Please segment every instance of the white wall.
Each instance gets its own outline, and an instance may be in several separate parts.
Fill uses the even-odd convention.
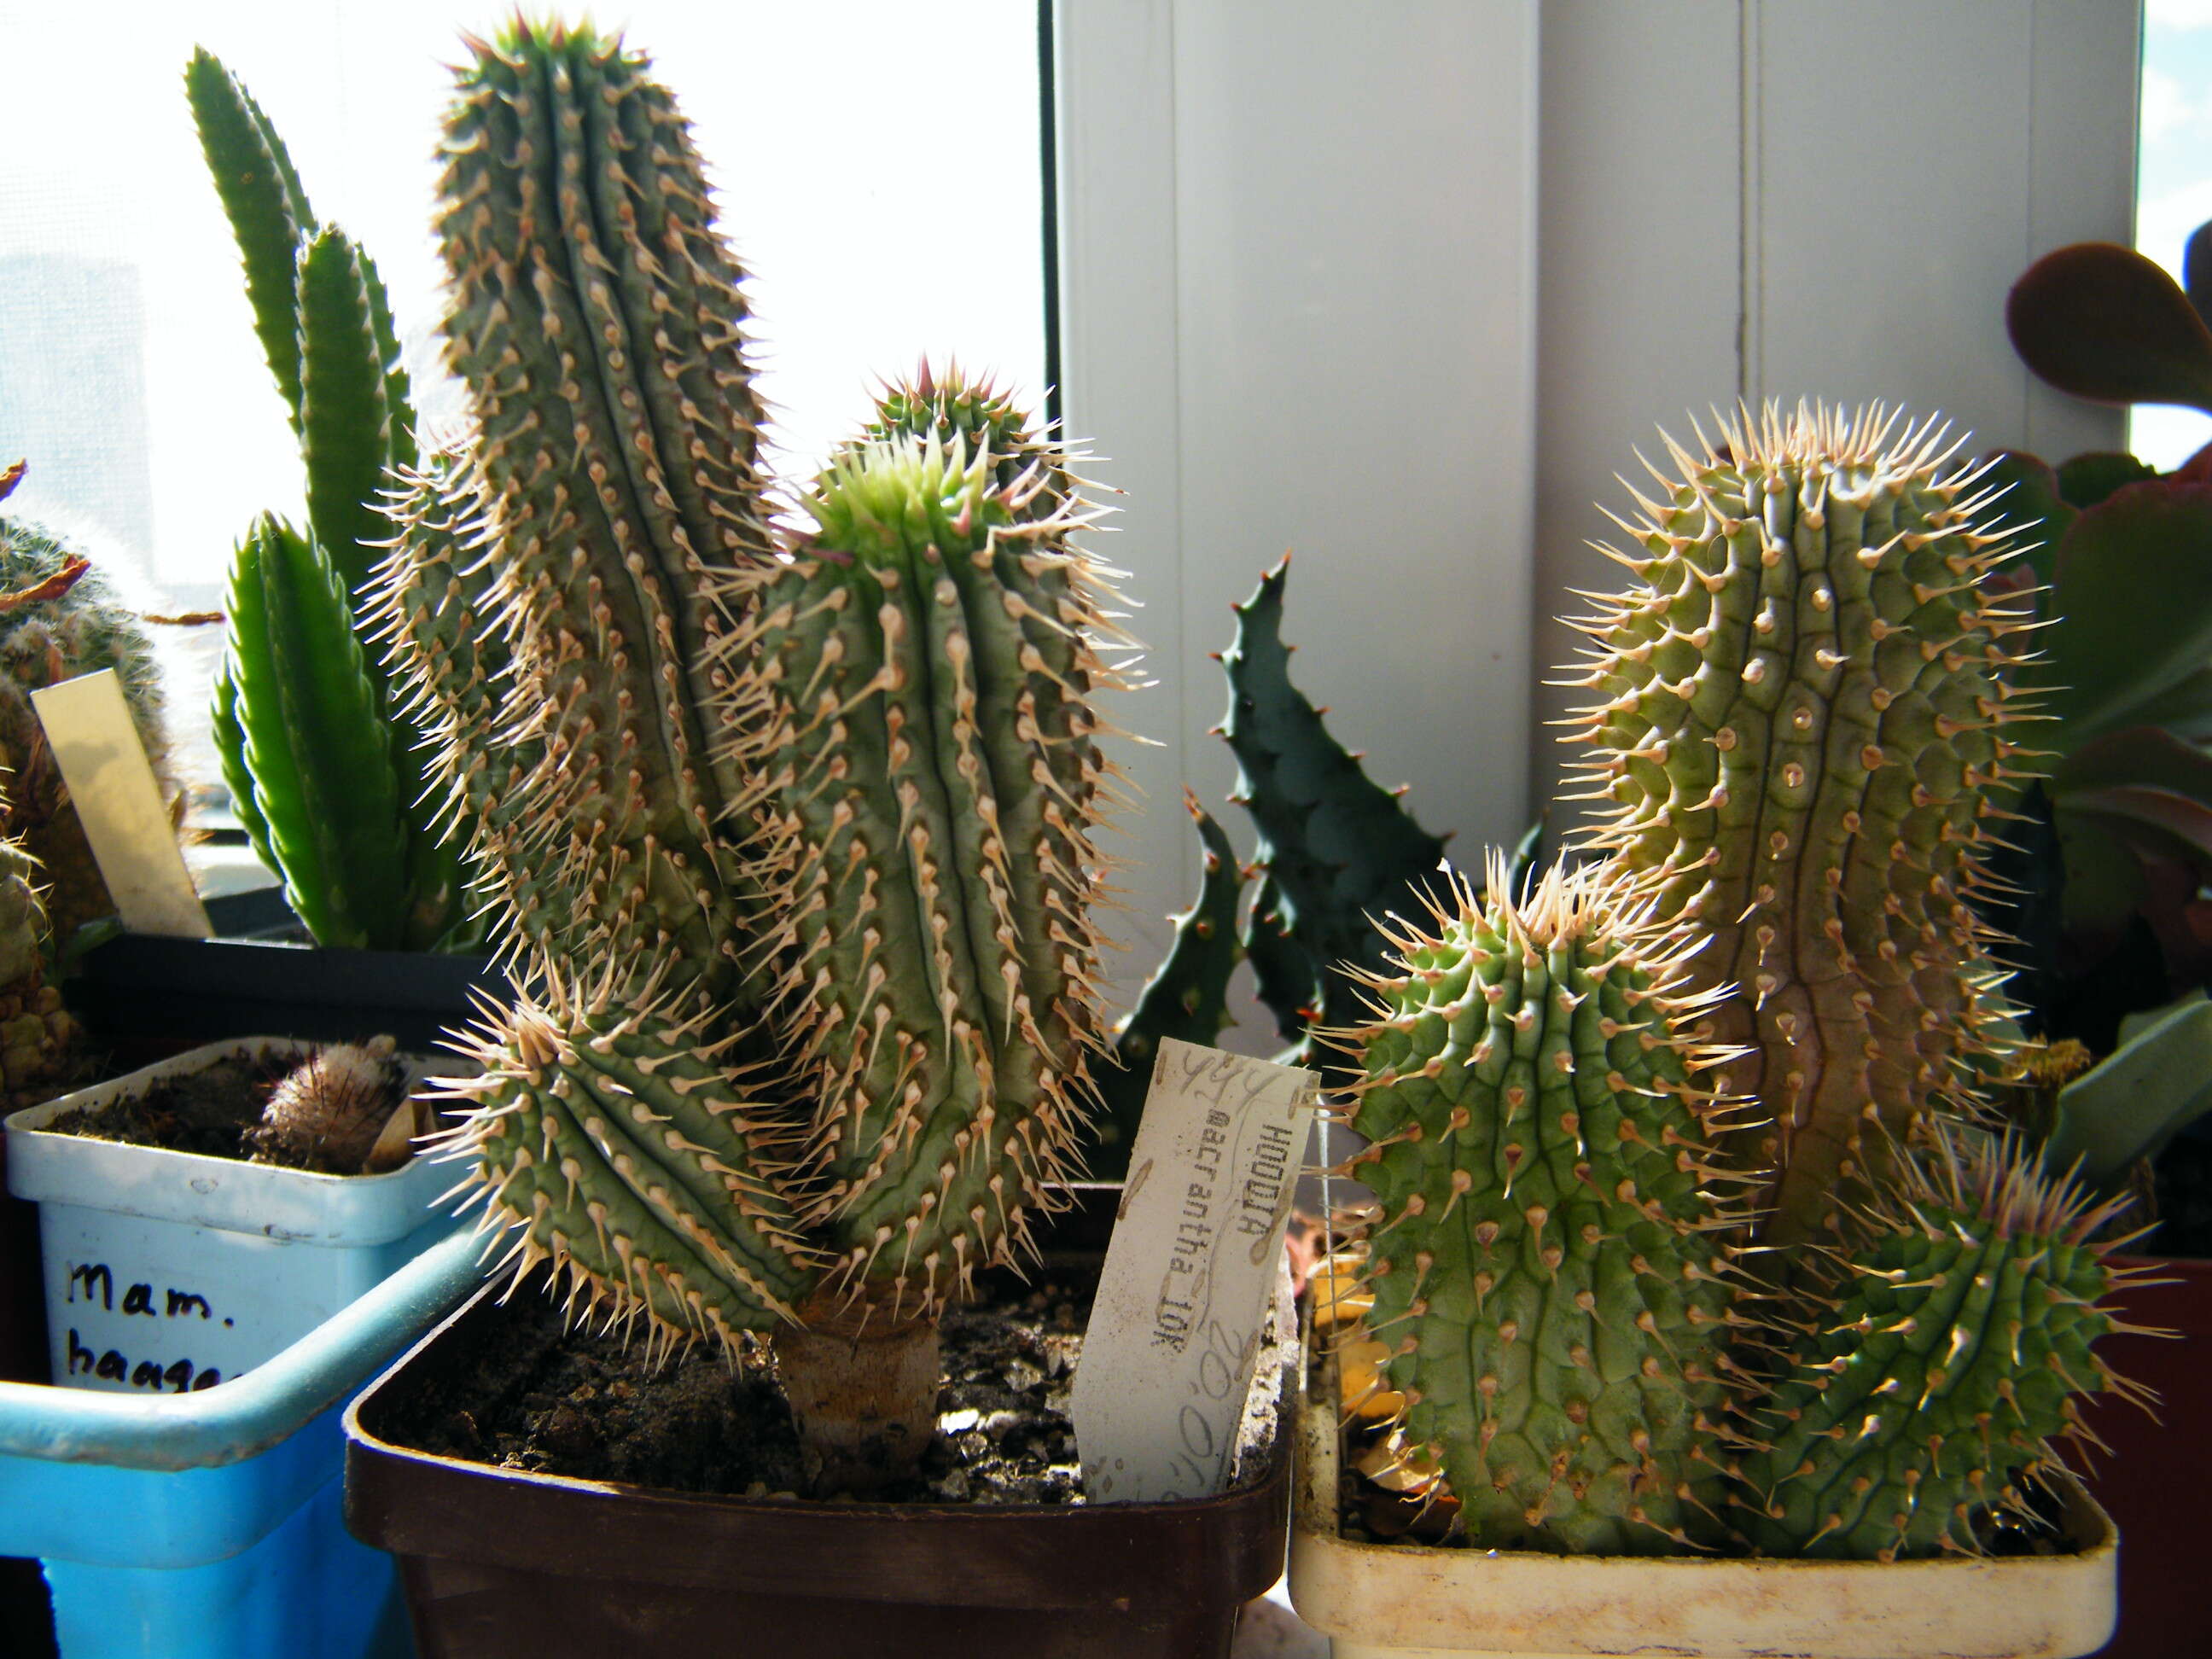
[[[1148,799],[1130,836],[1125,993],[1148,972],[1195,879],[1196,847],[1176,800],[1184,781],[1218,807],[1234,767],[1218,737],[1228,609],[1279,552],[1294,549],[1288,624],[1301,684],[1382,783],[1410,782],[1416,813],[1466,858],[1515,833],[1553,787],[1553,746],[1535,725],[1562,697],[1535,684],[1567,652],[1551,615],[1610,568],[1584,548],[1654,426],[1739,397],[1883,398],[1951,415],[1986,445],[2027,445],[2056,456],[2119,443],[2119,422],[2031,385],[2002,336],[2002,292],[2036,253],[2083,237],[2128,239],[2139,22],[2135,0],[1057,0],[1065,395],[1070,430],[1097,445],[1097,477],[1127,492],[1113,556],[1129,570],[1160,688],[1128,705],[1127,722],[1164,743],[1131,760]],[[1250,826],[1233,806],[1222,820],[1248,852]]]

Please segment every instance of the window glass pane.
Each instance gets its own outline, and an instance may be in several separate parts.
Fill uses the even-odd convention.
[[[2145,16],[2136,240],[2138,250],[2180,277],[2183,246],[2192,230],[2212,219],[2212,0],[2148,0]],[[2212,416],[2174,407],[2144,407],[2130,414],[2131,450],[2153,465],[2170,470],[2212,440]]]
[[[439,268],[429,230],[437,126],[462,28],[495,31],[512,0],[111,0],[76,7],[0,0],[0,38],[15,70],[0,110],[0,462],[27,456],[31,471],[9,507],[82,534],[97,561],[138,579],[150,606],[175,610],[216,606],[231,543],[260,509],[301,514],[302,489],[295,445],[253,334],[234,246],[199,152],[181,82],[192,46],[204,44],[242,78],[286,140],[319,218],[343,224],[381,265],[427,424],[459,411],[435,364]],[[882,0],[635,0],[592,14],[652,55],[688,114],[720,194],[724,228],[754,272],[755,342],[787,477],[802,477],[866,410],[871,378],[908,370],[923,353],[994,370],[1037,407],[1045,374],[1036,0],[965,0],[953,7]],[[205,628],[182,646],[198,682],[174,685],[179,723],[196,716],[222,630]]]

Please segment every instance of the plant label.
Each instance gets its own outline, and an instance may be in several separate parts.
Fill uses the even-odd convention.
[[[1291,1198],[1319,1091],[1315,1073],[1166,1038],[1162,1040],[1073,1391],[1072,1407],[1087,1498],[1095,1502],[1165,1501],[1216,1494],[1225,1489],[1273,1293]]]
[[[113,671],[106,670],[68,679],[32,693],[33,702],[104,880],[125,927],[138,933],[188,938],[206,938],[213,932],[180,854],[176,831]]]

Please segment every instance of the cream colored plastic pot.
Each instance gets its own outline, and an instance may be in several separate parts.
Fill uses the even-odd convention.
[[[1338,1441],[1331,1413],[1301,1398],[1290,1568],[1291,1598],[1303,1620],[1331,1638],[1333,1659],[1467,1659],[1467,1656],[1512,1656],[1514,1659],[2072,1659],[2097,1650],[2112,1633],[2117,1609],[2117,1535],[2109,1517],[2070,1481],[2068,1520],[2075,1553],[2045,1557],[1879,1563],[1694,1559],[1583,1558],[1349,1542],[1338,1534]]]

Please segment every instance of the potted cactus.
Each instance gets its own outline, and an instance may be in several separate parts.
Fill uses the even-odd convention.
[[[1392,965],[1365,975],[1370,1015],[1335,1036],[1358,1068],[1347,1116],[1367,1143],[1348,1171],[1373,1193],[1361,1235],[1321,1279],[1340,1332],[1332,1379],[1358,1427],[1340,1465],[1335,1401],[1311,1407],[1291,1582],[1297,1607],[1348,1655],[1395,1652],[2076,1655],[2098,1647],[2112,1624],[2114,1537],[2052,1449],[2081,1431],[2080,1398],[2126,1389],[2090,1349],[2118,1328],[2107,1204],[2083,1196],[2024,1143],[1972,1121],[2005,1042],[1994,941],[1973,910],[1995,791],[2029,764],[2007,678],[2026,617],[1979,580],[2007,549],[1986,493],[1929,428],[1804,408],[1725,422],[1717,444],[1680,449],[1620,558],[1638,580],[1590,621],[1585,768],[1612,812],[1580,866],[1550,872],[1525,896],[1455,884],[1421,924],[1395,924]]]
[[[823,1492],[862,1495],[912,1462],[936,1429],[938,1316],[988,1270],[1013,1263],[1056,1204],[1097,1050],[1094,826],[1110,784],[1096,696],[1121,684],[1106,574],[1073,539],[1089,518],[1062,456],[988,386],[928,372],[891,392],[800,501],[803,525],[771,523],[738,283],[682,118],[641,58],[592,30],[517,23],[473,48],[447,120],[437,227],[451,278],[447,356],[468,390],[474,433],[463,451],[411,486],[378,597],[399,672],[437,736],[434,772],[526,993],[483,1022],[467,1051],[483,1069],[453,1089],[474,1110],[451,1145],[521,1277],[653,1345],[771,1343],[806,1457]],[[1091,1620],[1055,1651],[1224,1653],[1237,1605],[1272,1580],[1283,1485],[1179,1505],[978,1510],[694,1498],[471,1464],[397,1443],[404,1405],[496,1337],[501,1309],[483,1298],[382,1382],[350,1417],[349,1515],[356,1533],[405,1560],[421,1640],[434,1651],[549,1654],[775,1630],[785,1651],[831,1654],[954,1631],[994,1651],[1030,1651],[1036,1619]],[[585,1542],[611,1528],[665,1543],[610,1554]]]
[[[390,471],[416,463],[416,419],[385,289],[373,258],[337,225],[319,220],[275,125],[236,76],[204,49],[187,64],[185,84],[210,176],[237,244],[257,334],[301,453],[308,520],[303,531],[271,513],[257,517],[231,558],[225,655],[215,690],[212,730],[236,817],[257,855],[282,881],[283,900],[244,919],[214,915],[220,937],[207,941],[125,934],[85,952],[75,999],[94,1027],[122,1038],[201,1041],[273,1030],[310,1039],[357,1039],[387,1031],[418,1049],[468,1016],[470,994],[496,988],[461,872],[459,839],[424,788],[423,732],[390,685],[362,592],[368,571],[393,532],[381,499]]]

